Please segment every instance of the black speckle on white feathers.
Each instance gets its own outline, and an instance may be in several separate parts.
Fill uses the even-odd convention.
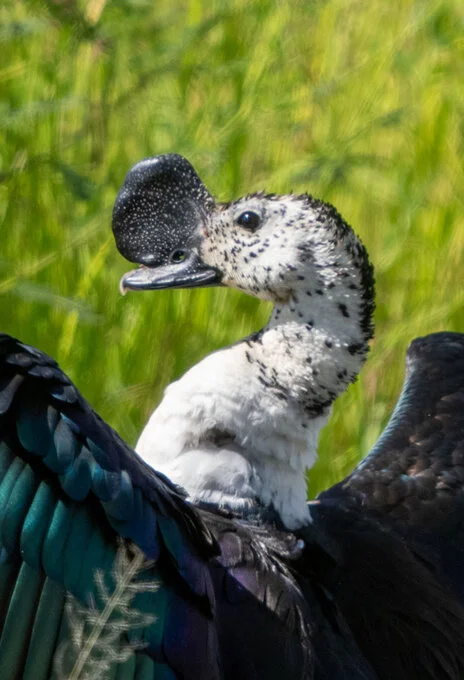
[[[275,357],[277,371],[271,372],[272,357],[268,357],[265,367],[261,365],[258,380],[263,387],[274,392],[278,398],[292,401],[292,381],[298,382],[305,371],[308,376],[308,390],[300,390],[298,399],[307,414],[314,418],[324,412],[348,383],[354,381],[367,353],[369,340],[373,335],[374,285],[373,271],[363,245],[333,207],[309,196],[282,196],[261,193],[247,196],[235,202],[219,205],[208,226],[209,239],[220,241],[222,251],[226,242],[235,244],[228,252],[233,262],[242,256],[242,264],[225,282],[251,294],[277,301],[288,284],[288,302],[276,305],[273,315],[273,323],[284,327],[290,313],[302,330],[282,335],[282,361]],[[310,347],[314,342],[314,334],[324,333],[324,319],[313,317],[313,309],[320,309],[321,305],[331,314],[348,323],[346,337],[341,343],[329,335],[323,339],[323,350],[328,357],[337,349],[344,348],[345,356],[358,358],[360,363],[354,367],[345,359],[347,366],[340,365],[340,360],[331,372],[319,365],[321,360],[306,353],[303,364],[313,363],[311,371],[298,369],[298,343]],[[240,226],[234,223],[233,215],[249,208],[260,212],[260,226],[249,241],[241,235]],[[293,261],[288,261],[282,253],[293,250],[295,257]],[[354,323],[357,329],[352,338],[348,332]],[[271,222],[274,226],[272,234],[265,230]],[[221,262],[214,258],[214,265],[221,269]],[[292,358],[295,362],[293,374],[290,367]],[[277,252],[273,244],[277,241],[279,245]],[[278,253],[272,259],[269,253]],[[315,304],[310,300],[315,296]]]

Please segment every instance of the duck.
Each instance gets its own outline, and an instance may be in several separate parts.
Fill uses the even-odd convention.
[[[374,285],[373,269],[364,246],[333,207],[309,196],[250,195],[229,204],[216,204],[182,157],[168,155],[137,165],[129,174],[115,205],[113,224],[117,247],[126,258],[144,265],[121,279],[122,291],[220,284],[271,302],[275,305],[267,326],[251,336],[204,358],[178,381],[170,385],[139,439],[136,449],[146,461],[186,489],[193,503],[211,504],[249,518],[265,513],[290,531],[310,522],[305,473],[316,461],[318,436],[328,420],[333,402],[355,380],[367,356],[368,342],[373,335]],[[178,203],[169,223],[158,219],[158,214],[167,215],[172,195],[164,187],[147,221],[140,218],[138,201],[134,213],[126,207],[138,193],[155,194],[158,183],[163,187],[165,173],[178,174],[186,192],[198,194],[188,226],[184,222],[184,205]],[[165,242],[164,235],[167,231],[179,240]],[[180,230],[174,215],[182,215]],[[177,182],[172,184],[177,199]]]
[[[464,421],[464,335],[443,332],[414,340],[408,351],[405,384],[388,426],[366,458],[343,480],[307,503],[305,470],[315,463],[319,433],[328,420],[333,401],[355,380],[365,360],[373,332],[374,276],[365,247],[333,207],[308,195],[252,194],[229,203],[217,203],[188,161],[176,153],[143,160],[130,170],[114,204],[113,230],[118,250],[139,267],[122,276],[121,291],[214,286],[231,287],[274,303],[270,320],[262,330],[206,357],[168,388],[133,450],[94,411],[52,358],[10,336],[0,336],[0,663],[1,678],[98,677],[122,678],[367,680],[460,678],[464,677],[464,642],[462,500]]]

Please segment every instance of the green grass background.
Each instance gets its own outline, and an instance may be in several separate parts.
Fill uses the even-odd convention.
[[[375,265],[377,284],[377,334],[360,380],[339,401],[321,442],[319,463],[310,475],[310,494],[340,479],[372,445],[390,414],[403,379],[405,350],[412,337],[441,329],[464,330],[463,251],[464,3],[460,0],[342,0],[190,2],[167,0],[55,0],[47,2],[4,0],[0,9],[1,160],[0,179],[0,328],[55,356],[100,414],[132,444],[165,386],[205,354],[261,326],[269,314],[269,307],[232,291],[221,290],[119,295],[117,282],[128,266],[116,251],[110,231],[112,202],[128,168],[142,157],[172,151],[187,155],[214,194],[224,200],[263,188],[274,192],[307,191],[334,204],[364,240]]]

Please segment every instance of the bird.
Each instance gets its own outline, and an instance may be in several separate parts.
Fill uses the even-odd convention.
[[[144,160],[130,170],[114,204],[113,230],[119,252],[140,267],[122,276],[121,291],[222,285],[274,302],[270,321],[260,332],[208,356],[168,388],[133,450],[99,417],[52,358],[12,337],[0,335],[0,678],[58,678],[243,679],[372,680],[464,678],[463,531],[462,485],[464,458],[464,334],[440,332],[413,341],[408,351],[406,381],[390,422],[370,453],[346,478],[307,503],[304,470],[315,462],[318,434],[328,420],[332,403],[356,378],[366,358],[373,331],[374,272],[363,244],[333,207],[310,196],[255,194],[224,204],[216,202],[188,160],[175,153]]]

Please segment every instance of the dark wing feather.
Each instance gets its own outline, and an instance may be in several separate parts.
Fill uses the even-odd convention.
[[[218,653],[213,617],[215,596],[208,561],[218,553],[217,543],[196,510],[184,500],[183,494],[168,480],[153,471],[96,415],[55,362],[42,353],[7,336],[0,336],[0,678],[50,678],[55,651],[64,648],[71,635],[73,618],[64,611],[70,595],[87,607],[89,621],[92,615],[89,605],[101,610],[124,578],[114,570],[119,552],[125,555],[133,543],[151,562],[140,577],[160,586],[154,593],[141,587],[128,624],[120,623],[126,640],[134,638],[146,646],[145,653],[119,666],[124,677],[175,677],[176,672],[187,678],[219,678]],[[171,633],[182,619],[188,633],[181,639]],[[113,614],[123,618],[122,605]],[[127,541],[118,548],[118,536]],[[126,555],[128,571],[133,563]],[[96,570],[103,574],[97,583]]]
[[[423,550],[422,536],[406,534],[398,529],[397,522],[368,511],[360,505],[322,502],[312,504],[311,510],[314,522],[320,531],[326,531],[332,543],[337,546],[337,559],[332,564],[312,558],[314,550],[308,541],[307,573],[313,573],[313,581],[322,583],[331,595],[359,648],[364,659],[369,662],[380,680],[399,678],[410,680],[461,680],[464,676],[464,612],[463,601],[450,586],[449,575],[444,573],[441,562],[442,554],[438,548]],[[462,561],[460,577],[462,581]]]
[[[335,497],[357,498],[364,507],[400,520],[416,527],[437,528],[447,524],[455,535],[458,530],[461,535],[464,515],[464,334],[446,332],[434,334],[414,340],[408,349],[406,365],[406,377],[400,397],[388,425],[371,451],[344,481],[320,495],[320,500],[326,502]]]
[[[270,527],[235,522],[216,516],[209,519],[221,549],[221,555],[211,568],[217,596],[218,633],[221,649],[227,662],[227,677],[254,680],[313,680],[379,680],[370,664],[362,655],[332,596],[323,586],[321,580],[326,565],[331,559],[318,543],[319,535],[314,538],[317,546],[306,559],[306,544],[293,534],[279,532]]]
[[[328,543],[336,546],[336,562],[329,585],[364,655],[373,665],[380,678],[403,677],[435,680],[464,677],[464,536],[463,532],[464,430],[464,335],[456,333],[438,333],[414,340],[408,351],[406,379],[395,410],[384,432],[369,454],[346,479],[321,494],[311,506],[312,515],[320,531],[327,531]]]

